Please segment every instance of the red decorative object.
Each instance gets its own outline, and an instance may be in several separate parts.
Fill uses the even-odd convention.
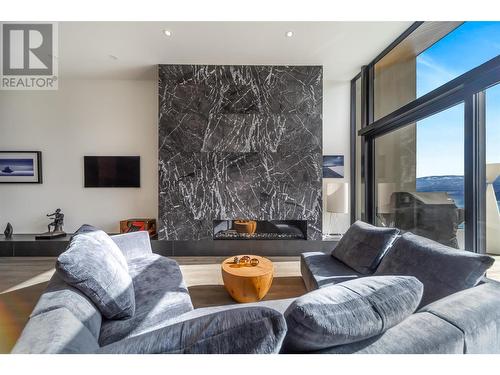
[[[149,232],[150,237],[156,236],[156,220],[147,218],[135,218],[133,219],[124,220],[120,221],[120,233],[126,233],[140,231],[145,231]]]

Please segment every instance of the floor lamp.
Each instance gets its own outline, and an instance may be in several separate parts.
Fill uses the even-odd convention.
[[[330,228],[330,232],[332,232],[332,224],[335,224],[335,221],[331,219],[333,219],[334,215],[341,214],[347,214],[349,207],[348,183],[327,183],[327,212],[331,213]],[[338,233],[331,233],[329,234],[335,236],[339,236],[342,234],[337,232]]]

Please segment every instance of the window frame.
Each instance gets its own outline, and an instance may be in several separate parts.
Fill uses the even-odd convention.
[[[379,119],[374,122],[374,68],[375,64],[425,22],[415,22],[369,64],[362,67],[361,72],[351,80],[351,180],[351,222],[356,221],[356,171],[360,166],[356,166],[356,137],[362,137],[362,155],[365,186],[365,208],[365,218],[369,223],[375,224],[375,166],[374,147],[376,138],[449,108],[459,103],[464,102],[464,175],[465,231],[465,249],[478,253],[485,253],[486,249],[486,202],[485,198],[486,184],[485,89],[500,83],[500,55],[494,58],[409,103]],[[355,82],[361,77],[361,129],[356,134],[356,125]]]

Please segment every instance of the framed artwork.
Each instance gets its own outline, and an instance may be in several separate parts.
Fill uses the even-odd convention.
[[[40,151],[0,151],[0,183],[42,183],[42,159]]]
[[[323,158],[323,168],[322,166],[323,174],[323,178],[344,178],[344,155],[324,155]]]

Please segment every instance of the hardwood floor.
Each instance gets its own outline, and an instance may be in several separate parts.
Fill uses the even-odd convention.
[[[23,258],[9,257],[0,259],[0,353],[9,353],[23,328],[40,295],[46,287],[54,271],[55,258],[43,258],[27,257]],[[191,295],[195,308],[235,303],[225,291],[220,270],[220,264],[225,257],[177,257],[176,259],[179,263]],[[270,257],[275,266],[275,277],[271,288],[264,300],[295,297],[304,294],[306,290],[300,275],[299,257]],[[500,281],[500,256],[495,256],[496,262],[488,272],[488,277]]]
[[[8,353],[15,343],[38,299],[40,295],[46,287],[51,276],[54,271],[53,269],[55,258],[12,258],[0,258],[0,353]]]
[[[0,353],[9,353],[20,334],[41,294],[46,287],[54,271],[55,258],[16,257],[0,258]],[[186,281],[195,308],[236,303],[227,293],[223,285],[220,266],[225,257],[176,257]],[[275,277],[271,288],[264,300],[295,297],[304,294],[306,290],[300,275],[300,268],[299,257],[269,257],[275,265]]]

